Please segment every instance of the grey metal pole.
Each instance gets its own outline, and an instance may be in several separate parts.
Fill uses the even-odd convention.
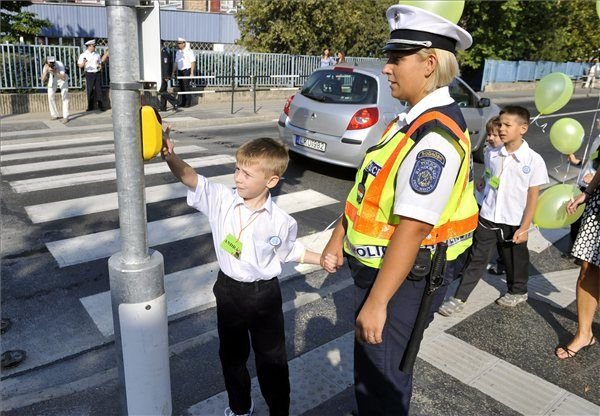
[[[137,0],[106,0],[111,70],[111,87],[120,227],[121,251],[111,256],[108,261],[115,339],[117,345],[121,393],[122,415],[170,415],[172,411],[169,364],[167,308],[164,287],[163,256],[157,251],[148,252],[144,183],[144,168],[141,154],[140,119],[140,82],[138,40]]]

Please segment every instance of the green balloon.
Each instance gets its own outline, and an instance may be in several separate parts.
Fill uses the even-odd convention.
[[[566,207],[570,199],[576,197],[581,193],[575,185],[563,184],[557,184],[545,190],[538,199],[537,205],[533,220],[534,224],[540,228],[553,229],[563,228],[575,222],[582,214],[584,209],[584,204],[580,205],[576,211],[571,215],[567,214]]]
[[[462,15],[464,7],[464,0],[400,0],[398,4],[418,7],[445,18],[455,24],[457,24]]]
[[[550,140],[553,146],[562,154],[568,155],[577,151],[581,147],[585,133],[583,127],[577,120],[570,118],[561,118],[552,125],[550,132]]]
[[[570,99],[573,93],[574,88],[573,83],[567,75],[559,72],[555,72],[547,75],[540,80],[536,86],[534,99],[536,107],[540,114],[550,114],[562,108]]]

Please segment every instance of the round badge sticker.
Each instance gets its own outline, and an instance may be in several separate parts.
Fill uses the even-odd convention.
[[[528,174],[530,173],[531,169],[529,166],[525,165],[522,169],[523,173]]]
[[[269,238],[269,244],[275,247],[279,246],[281,243],[281,239],[277,236],[273,236]]]

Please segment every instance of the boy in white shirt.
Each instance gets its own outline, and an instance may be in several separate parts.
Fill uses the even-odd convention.
[[[255,139],[244,144],[236,152],[235,189],[209,181],[176,155],[167,129],[164,136],[162,154],[174,175],[188,188],[187,203],[208,216],[220,270],[213,290],[216,300],[218,331],[220,344],[219,353],[230,404],[225,411],[226,416],[253,415],[250,377],[246,366],[251,346],[254,350],[259,384],[271,415],[289,415],[290,390],[281,295],[278,279],[283,261],[320,264],[320,254],[306,250],[296,238],[297,222],[271,201],[270,190],[276,186],[287,167],[289,158],[287,148],[279,142],[268,138]],[[328,255],[325,264],[332,269],[338,260],[332,255]]]
[[[444,308],[444,315],[448,316],[461,310],[468,297],[483,274],[493,249],[497,242],[501,244],[502,252],[506,265],[508,291],[495,302],[502,306],[513,307],[527,300],[527,289],[529,258],[527,243],[528,235],[537,203],[540,186],[549,182],[546,166],[541,156],[531,149],[523,137],[527,131],[530,116],[528,110],[519,106],[507,106],[500,112],[500,138],[505,145],[489,151],[489,165],[490,173],[484,191],[485,196],[480,210],[478,227],[475,231],[471,255],[456,293],[440,309]]]

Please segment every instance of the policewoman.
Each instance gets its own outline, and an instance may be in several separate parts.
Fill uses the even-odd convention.
[[[466,124],[458,106],[450,96],[448,86],[458,72],[455,50],[468,48],[473,40],[465,30],[443,18],[413,6],[396,5],[389,8],[386,15],[391,27],[390,38],[384,48],[389,58],[382,72],[387,75],[392,96],[409,103],[408,111],[392,122],[377,144],[368,150],[347,199],[343,218],[336,226],[323,254],[330,253],[346,257],[354,280],[355,329],[356,333],[354,361],[355,391],[359,414],[363,416],[408,414],[412,388],[412,371],[402,372],[400,367],[412,334],[426,286],[427,276],[436,252],[443,253],[442,264],[446,276],[452,276],[463,263],[477,222],[477,206],[474,197],[470,161],[471,148]],[[436,290],[430,307],[424,314],[427,325],[443,300],[445,290]]]

